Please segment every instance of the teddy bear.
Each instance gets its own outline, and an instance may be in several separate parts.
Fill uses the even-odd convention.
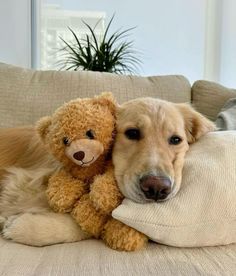
[[[115,124],[115,106],[112,94],[106,93],[94,98],[75,99],[58,108],[52,116],[47,116],[40,119],[36,125],[36,128],[40,138],[46,148],[61,164],[60,169],[49,178],[47,191],[46,191],[50,207],[57,212],[66,213],[71,211],[75,203],[81,196],[89,191],[90,183],[92,183],[94,176],[104,173],[106,168],[108,158],[114,138]]]
[[[130,251],[137,249],[143,246],[147,239],[144,235],[116,220],[111,217],[111,213],[121,202],[123,197],[117,186],[114,175],[114,171],[111,159],[111,152],[115,133],[116,105],[113,97],[111,93],[106,93],[97,97],[72,100],[56,110],[53,115],[42,118],[37,125],[37,130],[40,137],[46,148],[61,164],[60,168],[49,178],[46,193],[50,207],[56,212],[65,213],[71,213],[75,220],[85,232],[94,237],[103,239],[107,245],[114,249]]]
[[[78,223],[82,230],[96,238],[102,238],[103,240],[110,248],[121,251],[134,251],[143,248],[149,239],[145,235],[115,219],[111,215],[112,211],[119,205],[120,205],[123,199],[123,195],[119,192],[117,184],[115,179],[113,166],[110,164],[105,174],[96,176],[93,183],[91,184],[90,193],[83,195],[79,201],[76,204],[73,210],[72,214],[76,221]]]

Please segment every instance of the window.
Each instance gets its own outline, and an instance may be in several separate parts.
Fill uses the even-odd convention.
[[[59,69],[57,63],[60,59],[61,55],[62,54],[60,50],[65,46],[62,41],[61,38],[65,40],[65,41],[69,41],[73,39],[73,35],[71,33],[68,28],[69,27],[81,38],[85,37],[86,34],[88,34],[88,30],[83,22],[85,22],[93,28],[96,26],[96,35],[98,36],[104,32],[106,14],[105,12],[64,10],[59,5],[47,4],[42,4],[40,11],[36,15],[38,18],[37,22],[38,22],[36,30],[38,43],[35,45],[36,49],[37,61],[34,67],[45,70],[54,69]]]
[[[131,27],[138,26],[132,31],[135,48],[142,53],[141,58],[143,63],[141,75],[183,74],[192,82],[198,79],[206,79],[222,83],[223,85],[236,87],[236,79],[235,75],[236,69],[236,0],[200,0],[196,1],[182,0],[150,0],[147,6],[147,1],[125,0],[114,1],[108,0],[95,1],[91,0],[31,0],[33,8],[32,45],[32,63],[34,68],[41,69],[58,69],[56,63],[60,57],[59,49],[63,46],[59,36],[67,40],[72,37],[67,27],[71,27],[77,34],[84,35],[86,31],[82,21],[83,20],[93,26],[100,20],[96,29],[98,34],[103,32],[106,24],[115,12],[115,17],[110,31],[115,31],[120,28],[126,29]]]

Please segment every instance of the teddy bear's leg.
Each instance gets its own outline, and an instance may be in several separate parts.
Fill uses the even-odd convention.
[[[124,251],[134,251],[140,249],[144,247],[148,240],[148,239],[145,235],[115,219],[111,218],[106,224],[102,233],[102,238],[108,246],[112,248],[112,249]]]
[[[83,230],[89,233],[93,236],[97,238],[101,236],[100,235],[102,231],[104,226],[108,219],[108,216],[105,215],[96,210],[91,201],[89,197],[89,194],[86,194],[78,201],[74,208],[72,212],[72,216],[73,216],[75,220]]]
[[[74,221],[69,214],[58,214],[51,212],[39,214],[26,213],[22,214],[8,217],[3,225],[2,234],[4,238],[12,240],[16,242],[28,245],[37,246],[44,246],[53,244],[70,242],[74,242],[82,240],[89,238],[88,234],[84,233]]]

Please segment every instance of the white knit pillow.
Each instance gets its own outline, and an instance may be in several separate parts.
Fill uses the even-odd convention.
[[[181,188],[178,194],[172,199],[162,203],[138,204],[126,199],[118,208],[113,211],[113,217],[149,236],[151,240],[164,244],[182,247],[211,246],[216,245],[224,245],[236,242],[236,131],[226,131],[210,133],[201,138],[197,143],[193,144],[187,154],[183,172],[183,179]]]

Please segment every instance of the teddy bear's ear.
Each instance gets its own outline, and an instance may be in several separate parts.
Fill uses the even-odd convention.
[[[117,104],[115,99],[112,93],[110,92],[103,92],[103,93],[95,98],[95,102],[100,104],[104,106],[108,106],[112,114],[114,115],[116,114],[116,110]]]
[[[44,141],[45,138],[49,130],[50,124],[51,126],[52,121],[50,116],[47,116],[42,118],[37,122],[36,126],[36,130],[38,133],[41,139]]]

